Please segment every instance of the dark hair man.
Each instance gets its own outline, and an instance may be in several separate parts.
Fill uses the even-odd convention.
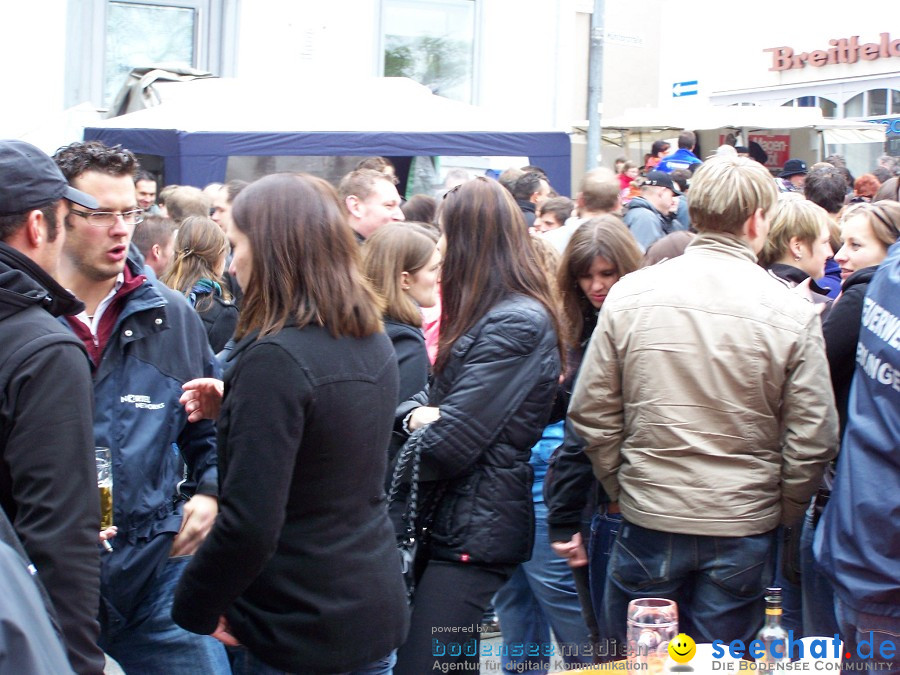
[[[585,355],[569,408],[569,419],[611,501],[617,502],[624,518],[610,560],[603,602],[611,638],[624,642],[627,607],[631,598],[664,596],[676,600],[688,634],[702,641],[742,639],[748,645],[762,621],[764,589],[771,580],[777,526],[798,524],[838,443],[837,422],[819,316],[810,303],[768,275],[756,262],[769,231],[769,215],[777,198],[777,188],[764,166],[744,157],[718,157],[705,162],[692,179],[690,207],[692,223],[699,233],[681,256],[624,276],[609,292]]]
[[[536,216],[536,207],[541,204],[549,198],[551,191],[550,185],[541,173],[534,171],[528,171],[518,178],[513,185],[512,193],[524,216],[528,228],[533,227]]]
[[[128,671],[173,672],[186,662],[197,673],[228,672],[223,645],[210,637],[193,635],[175,626],[168,611],[174,590],[187,561],[209,530],[217,512],[217,478],[214,428],[211,421],[188,422],[178,401],[184,381],[219,375],[201,320],[182,295],[146,277],[128,252],[134,229],[143,216],[136,203],[133,181],[136,162],[132,152],[95,141],[73,144],[58,151],[55,158],[70,184],[92,195],[99,202],[96,208],[69,211],[60,270],[61,281],[84,301],[86,310],[66,321],[88,350],[94,372],[94,443],[111,449],[114,471],[113,522],[120,529],[114,542],[115,552],[102,558],[101,646]],[[193,496],[188,499],[181,485],[186,474]]]
[[[687,170],[693,172],[702,161],[693,153],[696,143],[696,137],[694,133],[690,131],[683,131],[678,138],[678,151],[660,161],[656,166],[656,170],[666,173],[670,173],[677,169]]]
[[[134,179],[136,196],[138,206],[146,211],[150,211],[154,209],[156,205],[157,189],[157,183],[151,174],[145,171],[139,171],[136,175]]]
[[[70,187],[49,156],[30,144],[19,141],[1,141],[0,146],[0,506],[7,515],[50,596],[59,621],[72,669],[79,673],[101,674],[105,660],[98,645],[99,567],[98,540],[100,509],[93,450],[91,376],[83,345],[54,317],[81,312],[84,305],[54,280],[66,234],[62,224],[69,211],[69,201],[81,208],[96,209],[98,204],[91,196]]]

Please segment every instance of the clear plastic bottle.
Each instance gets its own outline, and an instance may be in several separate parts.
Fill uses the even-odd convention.
[[[789,657],[787,653],[788,633],[781,625],[782,609],[782,589],[777,587],[766,588],[765,602],[766,600],[765,622],[756,639],[762,642],[766,652],[761,658],[757,659],[757,663],[776,664],[789,662]]]

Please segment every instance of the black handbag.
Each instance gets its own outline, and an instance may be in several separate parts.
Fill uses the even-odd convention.
[[[402,573],[406,584],[408,601],[411,605],[415,587],[414,563],[419,542],[416,522],[418,514],[419,474],[421,459],[421,451],[419,447],[419,440],[424,430],[424,426],[412,434],[397,454],[388,495],[389,508],[397,501],[401,491],[401,486],[408,483],[409,487],[401,520],[401,530],[397,535],[397,545]]]

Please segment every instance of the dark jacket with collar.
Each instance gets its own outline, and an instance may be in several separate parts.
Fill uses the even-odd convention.
[[[422,485],[419,510],[420,521],[429,521],[432,558],[457,562],[516,564],[529,560],[533,543],[534,520],[532,492],[533,471],[529,463],[532,449],[547,422],[557,389],[560,366],[556,334],[546,310],[536,300],[515,294],[498,303],[453,345],[450,358],[443,370],[435,375],[426,404],[440,408],[441,418],[430,425],[420,439]],[[398,418],[424,402],[421,396],[415,401],[399,406]]]
[[[180,400],[183,382],[200,377],[217,377],[220,373],[201,321],[184,297],[157,281],[146,280],[128,295],[98,365],[94,370],[94,434],[96,446],[110,447],[113,460],[113,520],[119,531],[113,542],[115,553],[102,557],[101,592],[107,619],[106,631],[114,631],[144,618],[140,604],[166,560],[182,521],[182,493],[179,489],[187,465],[188,484],[199,493],[213,495],[217,493],[215,430],[212,420],[189,423]],[[132,273],[136,275],[142,270],[129,258]]]
[[[536,206],[532,201],[517,199],[515,200],[521,211],[525,220],[525,222],[528,228],[533,227],[536,217]]]
[[[216,293],[209,293],[198,296],[205,299],[197,303],[202,306],[196,310],[202,321],[208,337],[209,342],[213,352],[217,353],[223,350],[228,342],[232,338],[239,319],[239,310],[233,302],[224,299]]]
[[[100,632],[96,617],[99,604],[99,555],[97,543],[99,520],[99,497],[92,451],[93,446],[91,381],[88,361],[83,345],[53,317],[81,311],[84,306],[25,255],[0,242],[0,505],[9,517],[52,600],[57,613],[72,667],[79,673],[102,673],[105,658],[96,644]]]
[[[404,641],[408,627],[408,607],[392,527],[388,520],[382,480],[398,385],[396,359],[388,339],[382,332],[362,339],[332,337],[324,327],[287,328],[257,341],[255,333],[240,340],[232,354],[218,426],[221,493],[220,511],[214,527],[181,578],[172,615],[183,628],[202,634],[210,634],[224,613],[236,637],[258,658],[277,669],[298,673],[346,672],[385,656]]]
[[[855,366],[857,345],[860,334],[860,320],[863,308],[863,303],[869,283],[874,275],[877,267],[873,266],[856,271],[843,282],[841,295],[833,304],[823,323],[823,333],[831,377],[840,424],[840,432],[842,437],[847,419],[847,409],[851,383]]]
[[[424,336],[422,329],[385,317],[384,322],[385,331],[392,343],[397,357],[400,380],[398,403],[404,401],[423,390],[427,384],[430,367]]]

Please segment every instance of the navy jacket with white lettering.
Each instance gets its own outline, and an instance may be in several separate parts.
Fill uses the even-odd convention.
[[[183,407],[178,402],[184,382],[199,377],[219,377],[219,369],[201,321],[184,297],[155,280],[148,280],[129,294],[94,375],[94,423],[95,445],[111,448],[113,463],[113,520],[119,531],[112,543],[116,552],[102,557],[101,594],[111,630],[139,621],[144,613],[137,609],[157,574],[163,569],[182,519],[182,500],[177,486],[186,477],[199,493],[217,495],[215,428],[211,420],[188,424]],[[139,265],[130,258],[128,262],[134,275],[142,273]]]
[[[817,529],[814,545],[816,559],[833,585],[838,598],[858,612],[900,618],[900,530],[897,526],[897,515],[900,511],[900,464],[898,460],[900,432],[900,246],[900,242],[891,247],[889,255],[871,279],[863,307],[857,364],[849,396],[847,429],[844,436],[831,497]]]

